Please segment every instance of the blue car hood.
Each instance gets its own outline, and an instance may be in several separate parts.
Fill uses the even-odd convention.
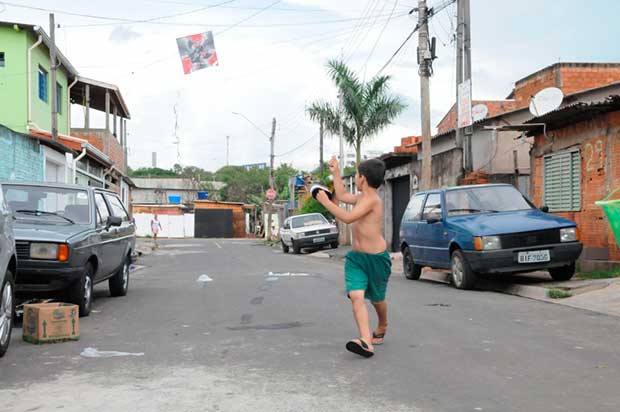
[[[577,226],[570,220],[549,214],[544,213],[536,209],[532,210],[496,213],[473,214],[447,218],[447,223],[457,228],[460,228],[475,236],[499,235],[506,234],[535,231]]]

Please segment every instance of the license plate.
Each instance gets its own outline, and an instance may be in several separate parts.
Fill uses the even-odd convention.
[[[313,241],[315,243],[320,243],[325,241],[325,237],[316,237],[318,238],[314,238]]]
[[[518,252],[518,263],[523,264],[533,263],[548,262],[551,260],[550,255],[550,250],[543,250],[539,251]]]

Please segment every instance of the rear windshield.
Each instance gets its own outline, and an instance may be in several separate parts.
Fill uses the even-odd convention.
[[[2,189],[8,206],[17,219],[31,219],[44,220],[48,223],[83,224],[90,223],[90,202],[88,192],[84,190],[38,186],[4,185]]]
[[[512,186],[484,186],[479,187],[451,190],[446,192],[446,209],[448,216],[454,216],[477,213],[490,213],[505,212],[523,210],[528,210],[534,208],[531,204],[517,189]]]
[[[324,216],[320,214],[313,214],[311,215],[301,216],[292,219],[292,228],[299,228],[317,225],[327,224],[328,222]]]

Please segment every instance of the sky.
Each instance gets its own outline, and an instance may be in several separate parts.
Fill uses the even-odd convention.
[[[118,85],[132,114],[128,124],[129,165],[133,168],[151,166],[152,152],[157,152],[157,166],[167,168],[176,163],[216,170],[226,164],[226,136],[230,136],[229,164],[242,165],[269,161],[269,141],[263,134],[270,134],[272,118],[276,118],[275,164],[287,163],[306,171],[318,166],[319,150],[318,125],[309,119],[304,109],[315,100],[336,101],[336,91],[325,72],[328,59],[343,58],[360,77],[369,81],[380,70],[415,26],[417,15],[408,13],[418,4],[413,0],[116,0],[77,2],[70,0],[0,0],[0,20],[49,26],[48,12],[54,11],[57,24],[57,46],[83,76]],[[556,62],[620,62],[620,50],[613,40],[620,37],[620,2],[615,0],[593,0],[588,3],[572,0],[542,0],[471,0],[472,64],[473,99],[505,99],[518,79]],[[408,108],[387,128],[363,146],[363,151],[390,152],[402,137],[420,134],[420,92],[416,59],[417,33],[382,73],[391,75],[391,92],[403,98]],[[451,5],[431,18],[430,33],[437,38],[437,53],[431,85],[431,113],[433,130],[455,101],[455,5]],[[184,75],[175,38],[212,30],[220,65]],[[338,153],[338,137],[325,138],[325,157]],[[73,127],[83,127],[83,107],[72,107]],[[90,115],[95,127],[104,127],[102,114]],[[441,5],[445,0],[428,0],[429,7]],[[261,131],[233,112],[241,113],[259,127]]]

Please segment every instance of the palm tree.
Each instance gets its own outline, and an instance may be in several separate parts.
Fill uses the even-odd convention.
[[[406,107],[405,103],[397,96],[389,94],[389,84],[390,76],[377,76],[366,82],[362,81],[343,61],[331,60],[327,63],[328,73],[334,82],[342,98],[343,106],[342,110],[327,102],[318,101],[312,104],[308,110],[310,117],[322,123],[326,130],[333,135],[339,134],[341,123],[345,140],[355,148],[357,166],[361,160],[361,149],[362,143],[374,137],[391,123]]]

